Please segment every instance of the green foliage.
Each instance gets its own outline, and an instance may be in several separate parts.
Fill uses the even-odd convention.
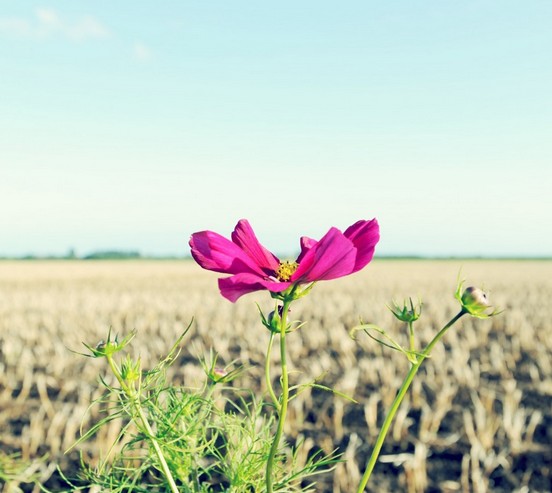
[[[91,467],[82,459],[78,478],[66,479],[73,491],[88,491],[93,485],[104,491],[125,493],[136,492],[233,493],[249,493],[263,490],[266,480],[266,465],[273,439],[274,417],[252,393],[224,386],[228,381],[213,379],[210,373],[217,357],[210,354],[211,365],[202,363],[206,372],[206,382],[200,390],[176,387],[167,383],[167,370],[176,359],[184,333],[165,358],[151,371],[140,370],[140,360],[133,361],[123,350],[131,338],[116,352],[105,355],[118,385],[109,384],[106,377],[100,380],[106,391],[92,406],[99,406],[105,416],[84,433],[76,445],[90,438],[111,420],[121,420],[122,425],[120,434],[97,466]],[[294,449],[284,444],[278,450],[274,472],[274,492],[314,492],[305,479],[322,471],[330,470],[338,460],[334,454],[328,457],[315,454],[303,463],[299,460],[298,447]],[[125,378],[130,367],[134,378]],[[114,356],[120,357],[120,362],[115,361]]]

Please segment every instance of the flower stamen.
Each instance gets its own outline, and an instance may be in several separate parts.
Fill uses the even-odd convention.
[[[287,261],[280,261],[278,269],[276,271],[276,276],[279,281],[289,281],[291,277],[298,267],[299,263],[292,261],[285,260]]]

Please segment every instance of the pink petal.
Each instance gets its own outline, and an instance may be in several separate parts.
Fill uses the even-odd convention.
[[[192,234],[189,243],[193,257],[200,266],[205,269],[230,274],[235,274],[244,272],[253,273],[264,276],[265,274],[240,247],[229,240],[218,234],[211,231],[203,231]]]
[[[242,249],[254,262],[256,264],[267,273],[273,273],[278,269],[279,263],[279,259],[264,247],[259,242],[247,220],[242,219],[237,224],[232,234],[232,241]]]
[[[291,279],[292,281],[311,282],[322,280],[329,280],[345,276],[352,273],[355,265],[356,253],[357,252],[351,240],[347,238],[336,228],[331,228],[322,239],[309,249],[302,259],[297,269]]]
[[[317,240],[304,236],[300,238],[300,240],[301,252],[297,259],[297,262],[300,263],[306,254],[317,242]]]
[[[218,283],[221,294],[230,301],[234,302],[243,295],[256,291],[263,290],[267,290],[273,292],[281,292],[288,288],[293,283],[287,282],[271,281],[254,274],[244,273],[240,273],[227,278],[222,278],[218,280]]]
[[[356,272],[364,267],[372,260],[376,245],[380,238],[378,221],[375,218],[369,221],[363,220],[358,221],[351,226],[344,232],[344,236],[353,242],[354,245],[357,250],[357,255],[353,272]]]

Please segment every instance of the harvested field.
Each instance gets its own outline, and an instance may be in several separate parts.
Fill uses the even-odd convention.
[[[347,493],[354,491],[385,413],[409,366],[405,358],[362,335],[354,342],[347,333],[360,319],[386,327],[406,344],[406,332],[384,306],[392,300],[422,297],[425,306],[417,334],[424,343],[459,310],[453,295],[460,268],[468,283],[489,288],[492,302],[506,311],[492,320],[464,319],[449,331],[422,368],[393,425],[371,483],[373,492],[551,492],[552,486],[552,342],[549,310],[552,297],[552,261],[409,261],[377,259],[363,271],[348,278],[318,284],[308,297],[295,303],[291,317],[308,322],[304,328],[288,337],[289,357],[294,381],[306,381],[323,374],[323,383],[355,397],[358,405],[316,390],[304,392],[290,404],[287,438],[292,441],[301,435],[329,451],[338,445],[347,460],[320,483],[320,492]],[[194,322],[174,374],[174,381],[189,386],[198,385],[203,373],[196,359],[212,346],[226,363],[238,357],[249,369],[237,383],[262,390],[264,350],[269,334],[260,324],[255,301],[268,310],[272,303],[267,293],[250,294],[233,305],[219,296],[216,284],[217,275],[202,270],[192,261],[1,261],[0,266],[0,450],[21,453],[24,459],[48,458],[36,464],[37,472],[54,492],[61,489],[55,465],[74,475],[79,453],[63,453],[77,439],[83,417],[88,424],[87,407],[99,394],[98,375],[106,373],[105,362],[81,357],[67,349],[82,350],[81,341],[94,345],[106,336],[109,327],[122,336],[134,328],[139,332],[130,349],[141,355],[145,369],[165,353],[193,318]],[[92,461],[119,431],[113,426],[80,448]],[[26,492],[33,488],[20,484]]]

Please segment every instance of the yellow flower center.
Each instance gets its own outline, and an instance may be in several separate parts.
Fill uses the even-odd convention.
[[[280,261],[278,269],[276,271],[276,276],[279,281],[288,281],[296,270],[299,264],[296,262],[289,261]]]

